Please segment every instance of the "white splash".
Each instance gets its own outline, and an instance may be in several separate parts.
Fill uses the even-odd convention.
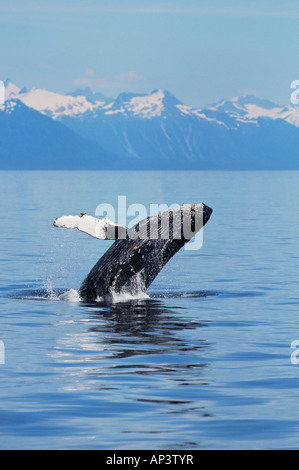
[[[111,291],[105,296],[105,300],[106,300],[112,303],[125,302],[134,300],[138,300],[149,299],[149,295],[145,292],[141,291],[135,293],[127,292],[123,291],[123,292],[118,293]]]
[[[55,289],[54,286],[53,277],[49,276],[47,280],[45,281],[45,285],[46,291],[43,297],[39,297],[46,299],[44,300],[61,301],[59,300],[70,302],[80,302],[81,300],[80,296],[78,291],[72,288],[62,293],[61,294],[61,290]]]
[[[82,300],[78,291],[74,289],[70,289],[70,290],[63,293],[58,296],[58,300],[62,300],[68,302],[74,303],[77,302],[81,302],[81,300]]]
[[[97,299],[97,301],[101,301],[105,300],[112,303],[132,301],[133,300],[139,300],[146,299],[150,298],[146,291],[144,281],[144,274],[143,270],[131,277],[127,284],[124,285],[120,292],[115,292],[112,287],[109,289],[109,293],[102,297]]]

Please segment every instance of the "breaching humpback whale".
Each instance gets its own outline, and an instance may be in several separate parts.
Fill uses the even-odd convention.
[[[212,213],[212,209],[202,203],[191,205],[185,205],[177,209],[170,209],[157,215],[146,218],[139,222],[133,228],[128,228],[115,224],[107,218],[102,219],[93,217],[83,213],[79,216],[64,216],[57,218],[54,222],[54,227],[75,228],[96,238],[115,241],[95,265],[83,281],[79,291],[81,299],[88,302],[93,302],[102,297],[114,293],[135,293],[141,289],[144,293],[165,265],[208,221]]]

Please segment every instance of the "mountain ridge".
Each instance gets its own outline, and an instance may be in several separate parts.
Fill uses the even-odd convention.
[[[297,155],[297,149],[299,142],[299,107],[291,106],[282,106],[267,100],[250,95],[220,101],[204,108],[193,107],[184,104],[167,90],[156,89],[149,93],[121,93],[115,100],[86,88],[65,95],[37,88],[26,89],[18,87],[11,81],[6,81],[7,108],[8,116],[14,113],[13,102],[20,101],[25,107],[22,112],[33,110],[48,119],[60,126],[55,130],[66,139],[61,138],[61,153],[60,166],[63,165],[63,153],[69,154],[66,143],[70,146],[68,150],[75,147],[70,142],[79,138],[76,148],[82,156],[75,152],[73,162],[65,158],[65,169],[78,168],[78,157],[84,163],[84,154],[89,154],[90,161],[87,166],[99,169],[249,169],[299,169],[299,159]],[[37,134],[40,138],[36,115],[31,135]],[[51,144],[44,140],[44,145],[52,145],[57,140],[53,135]],[[11,151],[8,143],[7,154]],[[0,168],[4,167],[0,160]],[[40,147],[42,152],[42,141]]]

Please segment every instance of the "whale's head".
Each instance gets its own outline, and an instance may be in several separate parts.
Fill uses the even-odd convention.
[[[180,239],[184,242],[188,242],[192,237],[196,235],[199,231],[208,221],[213,211],[210,207],[203,203],[199,203],[197,204],[187,205],[181,206],[181,207],[170,212],[170,226],[172,229],[170,233],[173,239]],[[161,214],[161,218],[162,216],[167,213],[165,212]]]
[[[203,203],[200,204],[184,205],[175,209],[168,209],[157,215],[148,217],[135,225],[135,226],[128,230],[127,236],[134,239],[153,240],[159,239],[162,240],[171,240],[176,241],[180,240],[182,246],[192,238],[208,221],[212,213],[212,209]]]
[[[189,205],[191,206],[186,206],[184,207],[188,207],[191,212],[191,223],[194,228],[200,219],[201,222],[201,226],[203,226],[207,223],[210,218],[213,211],[213,209],[203,203],[198,203],[200,204]],[[199,229],[201,228],[199,225]]]

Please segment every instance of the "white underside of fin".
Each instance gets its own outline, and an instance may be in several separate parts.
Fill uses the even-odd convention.
[[[116,239],[111,234],[115,233],[115,228],[119,226],[107,218],[101,219],[91,216],[84,214],[80,216],[75,216],[71,215],[63,216],[56,218],[53,225],[60,228],[69,228],[73,229],[75,228],[95,238],[105,240],[112,239]],[[122,227],[124,230],[126,228]]]

